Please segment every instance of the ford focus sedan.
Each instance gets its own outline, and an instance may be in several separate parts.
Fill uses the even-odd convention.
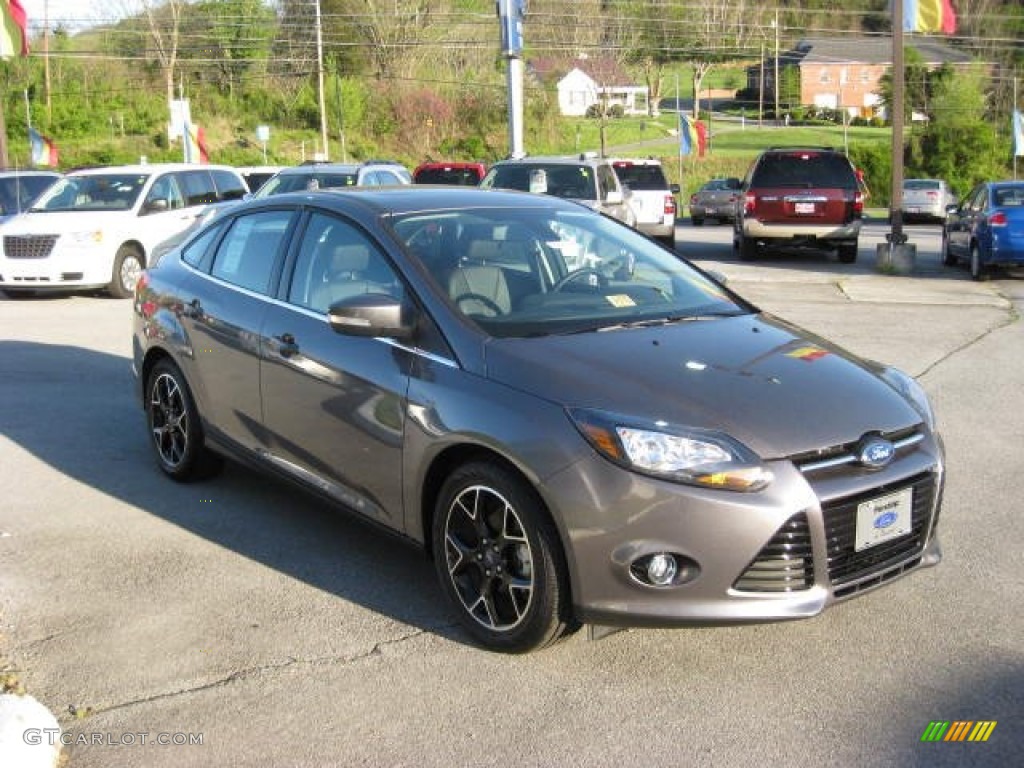
[[[667,627],[804,618],[941,559],[936,530],[944,477],[943,450],[928,399],[916,381],[895,369],[859,358],[750,304],[698,269],[629,227],[573,202],[519,192],[408,187],[295,193],[244,203],[226,212],[142,275],[134,296],[134,371],[155,459],[166,476],[182,482],[211,475],[224,456],[244,460],[408,538],[432,556],[441,588],[471,638],[489,649],[518,653],[543,647],[584,624]]]

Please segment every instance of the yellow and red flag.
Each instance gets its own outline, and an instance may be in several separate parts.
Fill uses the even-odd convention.
[[[6,59],[12,56],[27,56],[29,52],[27,29],[27,18],[26,13],[19,0],[0,0],[0,54],[0,58]]]

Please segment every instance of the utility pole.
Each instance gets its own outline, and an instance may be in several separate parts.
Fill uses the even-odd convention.
[[[324,91],[323,42],[320,0],[315,0],[315,24],[317,51],[318,102],[320,120],[322,153],[325,161],[329,158],[328,145],[327,122]]]
[[[774,31],[774,113],[776,126],[778,125],[780,104],[779,97],[780,86],[779,79],[779,33],[780,35],[778,9],[776,8],[772,26]]]
[[[507,72],[506,79],[508,99],[509,157],[521,157],[525,155],[523,140],[523,117],[524,107],[522,51],[523,47],[522,25],[525,12],[526,0],[497,0],[497,8],[501,29],[502,52],[507,59]]]
[[[763,118],[764,92],[764,42],[762,39],[760,47],[759,70],[759,98],[758,121],[758,128],[762,128]]]

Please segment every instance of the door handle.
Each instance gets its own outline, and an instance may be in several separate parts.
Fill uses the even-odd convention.
[[[281,357],[289,358],[299,353],[299,347],[296,342],[295,337],[290,333],[285,333],[273,338],[280,343],[278,350]]]

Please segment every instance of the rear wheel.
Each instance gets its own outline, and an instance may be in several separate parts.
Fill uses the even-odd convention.
[[[704,218],[695,216],[691,216],[691,220],[692,226],[697,227],[702,226],[704,222]]]
[[[738,241],[738,249],[740,258],[745,261],[752,261],[758,258],[760,254],[759,248],[756,241],[740,235]]]
[[[221,467],[222,459],[206,449],[198,410],[184,377],[179,368],[171,360],[163,359],[154,364],[147,381],[145,405],[148,425],[158,464],[163,472],[176,481],[188,481],[208,476]]]
[[[980,250],[976,242],[971,246],[969,268],[972,279],[976,281],[986,281],[989,277],[989,273],[988,268],[981,260]]]
[[[446,481],[439,496],[431,531],[436,569],[442,588],[466,629],[479,643],[495,651],[520,653],[539,649],[559,639],[569,629],[574,628],[564,559],[555,527],[533,489],[510,470],[491,463],[471,463],[457,469]]]
[[[110,283],[107,291],[115,298],[129,298],[133,295],[135,287],[144,268],[143,258],[141,253],[135,246],[123,245],[116,254]]]
[[[34,295],[34,290],[3,288],[3,292],[9,299],[23,299],[28,298]]]
[[[858,254],[858,243],[855,241],[851,243],[842,243],[837,247],[838,259],[841,263],[848,264],[853,263],[856,261]]]
[[[958,262],[957,257],[951,252],[948,235],[944,229],[942,236],[942,248],[943,264],[946,266],[956,266]]]
[[[674,234],[668,235],[658,238],[660,242],[670,249],[675,250],[676,246],[676,238]]]

